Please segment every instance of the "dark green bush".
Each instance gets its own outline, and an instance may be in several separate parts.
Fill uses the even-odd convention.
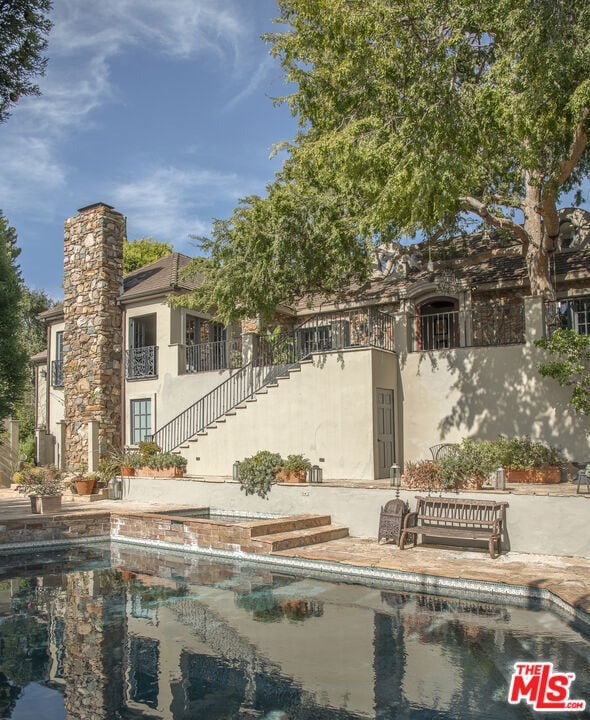
[[[276,474],[284,464],[283,458],[277,453],[273,453],[269,451],[260,451],[250,458],[245,458],[240,464],[238,474],[239,481],[241,486],[246,495],[257,494],[262,498],[266,498],[272,487],[276,482]]]

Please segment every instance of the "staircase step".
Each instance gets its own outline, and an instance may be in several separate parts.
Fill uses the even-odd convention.
[[[266,535],[260,538],[252,539],[251,543],[253,548],[261,552],[270,553],[293,548],[326,542],[337,539],[348,537],[349,532],[347,527],[335,525],[322,526],[317,528],[308,528],[295,530],[287,532]]]
[[[332,518],[328,515],[302,515],[283,518],[271,519],[264,521],[256,521],[256,525],[251,528],[250,537],[256,537],[264,536],[266,535],[318,527],[330,525]]]

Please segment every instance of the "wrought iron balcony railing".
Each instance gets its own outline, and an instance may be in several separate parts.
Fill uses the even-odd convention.
[[[227,341],[223,341],[203,343],[191,346],[186,346],[185,367],[185,373],[191,373],[217,371],[225,369],[236,369],[242,366],[242,349],[241,336]]]
[[[51,383],[52,387],[63,387],[64,383],[63,378],[63,360],[54,360],[51,364]]]
[[[157,356],[158,346],[146,346],[148,347],[132,348],[126,351],[126,378],[130,379],[149,378],[157,376]]]

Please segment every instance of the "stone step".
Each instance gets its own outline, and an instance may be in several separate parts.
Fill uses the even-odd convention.
[[[251,528],[250,536],[253,538],[267,535],[319,527],[330,525],[332,518],[328,515],[301,515],[274,519],[270,519],[263,521],[258,520],[255,525]]]
[[[326,542],[337,539],[348,537],[349,531],[347,527],[335,525],[330,525],[294,530],[286,532],[267,535],[257,538],[252,539],[250,545],[255,552],[266,553],[270,553],[315,544]]]
[[[88,495],[80,495],[76,493],[66,492],[62,495],[62,502],[89,503],[108,499],[108,493],[107,489],[102,489],[95,493]]]

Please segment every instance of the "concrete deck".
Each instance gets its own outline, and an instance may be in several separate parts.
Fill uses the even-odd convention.
[[[349,537],[315,545],[276,552],[276,555],[336,563],[358,567],[365,567],[426,574],[431,576],[477,580],[547,589],[572,606],[590,614],[590,560],[584,558],[547,556],[508,552],[493,560],[484,552],[455,550],[421,546],[400,551],[398,547],[361,538]],[[64,499],[61,514],[72,515],[109,511],[153,512],[159,510],[168,510],[177,505],[105,500],[89,502],[83,498]],[[0,489],[0,523],[6,518],[31,517],[30,500],[11,489]]]

